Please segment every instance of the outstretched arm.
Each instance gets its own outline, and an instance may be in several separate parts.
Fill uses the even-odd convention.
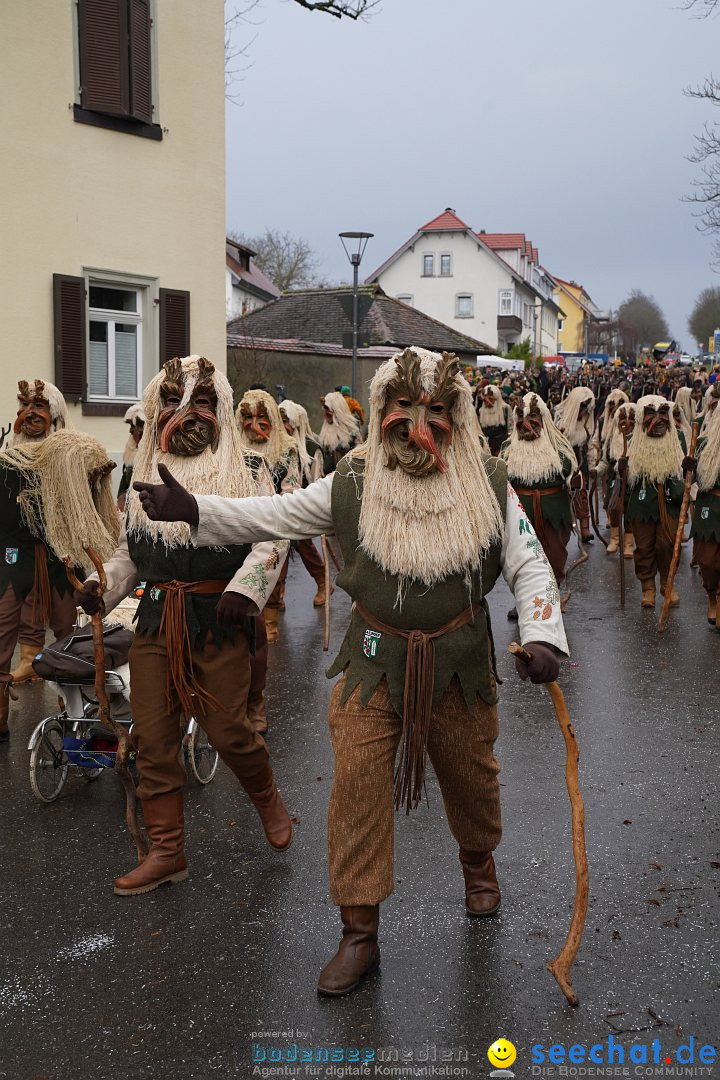
[[[135,484],[143,507],[151,520],[182,520],[190,524],[192,541],[197,546],[213,546],[281,539],[298,539],[311,538],[333,530],[331,505],[332,475],[317,481],[305,489],[282,495],[251,497],[243,499],[228,499],[218,496],[193,496],[178,483],[164,466],[160,464],[159,469],[163,484]]]

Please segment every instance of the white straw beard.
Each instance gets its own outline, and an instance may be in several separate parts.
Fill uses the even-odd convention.
[[[698,459],[697,479],[699,491],[708,491],[716,486],[720,472],[720,404],[711,413],[703,434],[707,441]]]

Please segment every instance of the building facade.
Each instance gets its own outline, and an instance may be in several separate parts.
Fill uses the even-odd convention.
[[[475,232],[448,207],[443,213],[422,227],[366,280],[380,284],[386,293],[471,336],[487,342],[500,353],[528,337],[535,353],[549,355],[557,353],[556,334],[558,309],[552,294],[552,282],[537,262],[537,250],[526,244],[522,234],[489,234]],[[522,253],[515,243],[516,236],[522,238]]]
[[[599,314],[598,310],[583,286],[573,281],[566,281],[553,274],[555,299],[562,310],[558,326],[558,353],[586,353],[586,331],[590,324]]]
[[[254,263],[255,252],[241,243],[228,237],[226,241],[226,318],[229,320],[246,315],[272,300],[280,296],[280,291],[275,285]]]
[[[5,110],[3,121],[4,177],[0,224],[5,267],[3,318],[6,349],[0,376],[0,392],[6,411],[13,406],[19,378],[45,378],[57,383],[68,399],[71,425],[97,435],[114,455],[120,453],[128,432],[119,419],[167,357],[199,351],[225,370],[225,318],[222,255],[224,240],[224,18],[221,0],[40,0],[33,4],[0,4],[3,59],[0,74]]]

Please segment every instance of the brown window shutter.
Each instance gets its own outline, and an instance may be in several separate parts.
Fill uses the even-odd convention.
[[[78,0],[78,19],[81,95],[81,106],[89,110],[113,115],[128,116],[130,109],[128,58],[128,0]]]
[[[161,366],[169,359],[190,355],[190,291],[160,288],[159,292],[160,336],[159,346]]]
[[[66,397],[79,401],[85,397],[86,375],[86,286],[84,278],[57,274],[53,274],[54,333],[55,347],[55,382],[59,389]]]
[[[129,0],[128,14],[129,20],[130,113],[133,118],[148,123],[152,123],[151,37],[151,23],[149,5],[149,0]]]

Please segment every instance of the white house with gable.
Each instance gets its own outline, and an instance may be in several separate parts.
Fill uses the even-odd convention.
[[[386,293],[473,337],[487,342],[502,352],[529,336],[534,354],[554,355],[557,351],[558,306],[553,298],[553,282],[538,263],[538,253],[522,234],[489,234],[475,232],[449,207],[444,212],[423,226],[366,280],[370,283],[378,283]]]

